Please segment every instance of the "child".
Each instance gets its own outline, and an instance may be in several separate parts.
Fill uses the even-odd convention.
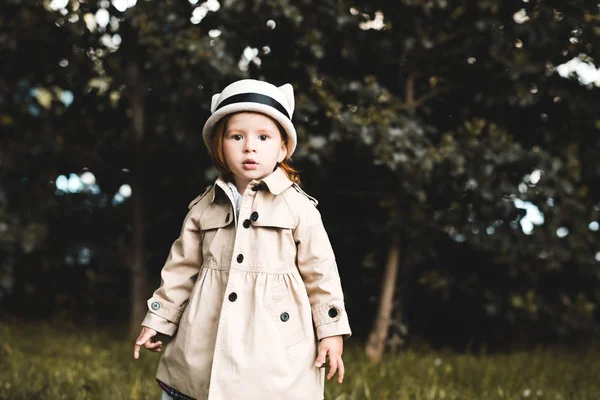
[[[212,98],[211,115],[203,128],[203,137],[215,165],[222,174],[206,191],[191,202],[179,237],[174,243],[161,273],[161,285],[148,302],[149,309],[134,347],[134,358],[138,359],[141,346],[153,351],[161,351],[163,342],[150,340],[159,332],[172,337],[159,363],[157,377],[164,399],[255,400],[318,400],[324,397],[325,356],[329,359],[328,380],[338,372],[338,383],[343,381],[344,367],[342,359],[343,339],[351,335],[335,258],[314,199],[300,190],[298,175],[288,162],[297,144],[296,132],[291,120],[294,104],[293,90],[290,84],[277,87],[266,82],[248,79],[234,82]]]

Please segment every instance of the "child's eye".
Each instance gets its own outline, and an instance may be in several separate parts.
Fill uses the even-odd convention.
[[[237,141],[243,140],[242,139],[242,135],[237,134],[233,134],[235,135],[232,135],[232,138]]]
[[[260,135],[259,138],[261,141],[266,141],[268,138],[268,136],[266,135]]]

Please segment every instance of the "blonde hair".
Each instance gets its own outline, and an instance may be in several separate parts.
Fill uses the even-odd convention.
[[[229,119],[234,115],[239,113],[232,113],[224,117],[216,124],[213,135],[210,152],[213,164],[228,180],[233,181],[233,174],[225,162],[223,143],[224,136]],[[287,158],[280,163],[278,163],[278,167],[285,173],[289,180],[297,184],[300,184],[299,172],[291,166],[290,160]],[[283,144],[287,147],[288,136],[285,130],[276,120],[264,114],[260,114],[266,116],[272,120],[276,125],[280,133]]]

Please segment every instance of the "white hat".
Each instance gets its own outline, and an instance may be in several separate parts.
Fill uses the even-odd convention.
[[[246,111],[265,114],[276,120],[285,130],[287,134],[287,159],[291,156],[295,149],[297,142],[297,134],[291,120],[295,104],[292,84],[287,83],[279,87],[263,81],[249,79],[245,79],[231,83],[220,93],[213,95],[211,105],[211,115],[206,122],[203,129],[203,139],[210,152],[215,127],[219,120],[229,114]]]

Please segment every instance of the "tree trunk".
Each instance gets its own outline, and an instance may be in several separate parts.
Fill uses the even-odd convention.
[[[400,239],[398,234],[394,232],[389,250],[386,264],[377,316],[372,330],[369,336],[366,346],[366,354],[369,360],[373,362],[379,362],[382,356],[388,334],[392,314],[394,306],[394,293],[398,274],[400,255]],[[404,89],[404,108],[410,116],[415,115],[417,107],[419,106],[419,101],[415,100],[415,75],[409,75],[406,79]],[[406,276],[410,271],[405,271]]]
[[[398,267],[400,256],[400,242],[398,234],[394,234],[390,246],[387,258],[380,299],[377,315],[366,345],[366,354],[369,360],[373,362],[379,362],[382,356],[389,329],[393,307],[394,292],[398,273]]]
[[[131,184],[132,188],[132,196],[131,200],[133,221],[132,222],[132,240],[130,265],[131,291],[130,326],[131,333],[137,335],[140,329],[140,325],[146,313],[147,275],[145,267],[143,202],[143,171],[144,165],[143,158],[144,112],[143,89],[139,77],[139,71],[137,65],[131,64],[128,69],[128,73],[130,88],[129,94],[132,111],[132,126],[134,134],[133,141],[133,163]]]

